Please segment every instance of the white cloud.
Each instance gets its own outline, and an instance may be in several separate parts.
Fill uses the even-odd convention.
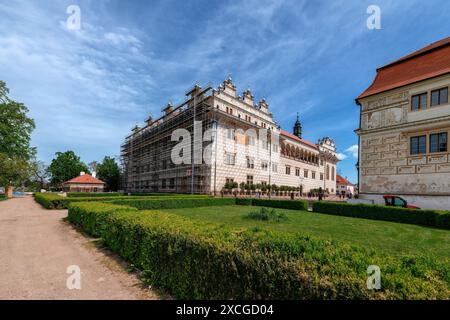
[[[129,29],[115,28],[110,32],[105,32],[105,27],[97,24],[94,26],[82,21],[82,29],[78,31],[69,31],[50,8],[30,2],[17,2],[16,4],[25,7],[20,10],[7,10],[0,5],[0,15],[5,14],[5,19],[0,20],[0,70],[1,80],[5,81],[13,98],[26,104],[37,125],[33,138],[32,144],[38,147],[39,156],[48,162],[55,152],[70,149],[76,150],[89,161],[104,155],[119,153],[119,147],[130,128],[126,126],[145,116],[149,102],[140,100],[141,94],[155,82],[149,74],[143,71],[145,66],[142,62],[148,58],[141,53],[141,41]],[[14,21],[14,29],[6,27]],[[129,48],[135,48],[132,55]],[[34,17],[31,23],[29,17]]]
[[[346,149],[344,152],[345,153],[351,154],[354,158],[358,158],[358,145],[356,144],[354,145],[353,145]]]
[[[337,156],[337,157],[340,161],[345,160],[348,156],[346,154],[342,153],[338,153]]]

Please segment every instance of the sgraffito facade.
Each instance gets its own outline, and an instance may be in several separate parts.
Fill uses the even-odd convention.
[[[360,128],[356,131],[359,136],[359,189],[361,198],[370,199],[378,203],[382,202],[382,195],[400,195],[410,202],[425,208],[450,209],[450,154],[447,141],[450,133],[450,106],[449,102],[450,70],[450,39],[444,39],[380,69],[374,82],[356,101],[360,106]]]

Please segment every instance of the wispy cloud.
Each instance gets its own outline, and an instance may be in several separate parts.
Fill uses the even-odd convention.
[[[355,158],[358,158],[358,153],[359,149],[357,144],[353,145],[348,148],[344,151],[344,153],[348,153],[349,154]]]
[[[337,158],[341,161],[345,160],[345,159],[349,157],[344,153],[338,153],[337,156]]]

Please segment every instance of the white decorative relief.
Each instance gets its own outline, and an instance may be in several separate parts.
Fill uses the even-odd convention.
[[[402,107],[396,107],[392,108],[382,110],[370,112],[363,114],[362,121],[362,129],[365,130],[387,127],[406,122],[406,109]]]

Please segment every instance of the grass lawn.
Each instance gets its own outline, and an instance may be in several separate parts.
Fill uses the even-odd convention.
[[[240,227],[251,227],[255,226],[285,232],[298,232],[329,239],[348,242],[379,250],[383,250],[396,255],[420,253],[434,254],[438,256],[450,258],[450,231],[397,223],[336,216],[309,212],[281,209],[274,210],[285,213],[289,220],[282,222],[265,222],[246,219],[246,214],[252,211],[259,210],[259,207],[241,206],[221,206],[219,207],[205,207],[163,210],[165,211],[196,219]]]

